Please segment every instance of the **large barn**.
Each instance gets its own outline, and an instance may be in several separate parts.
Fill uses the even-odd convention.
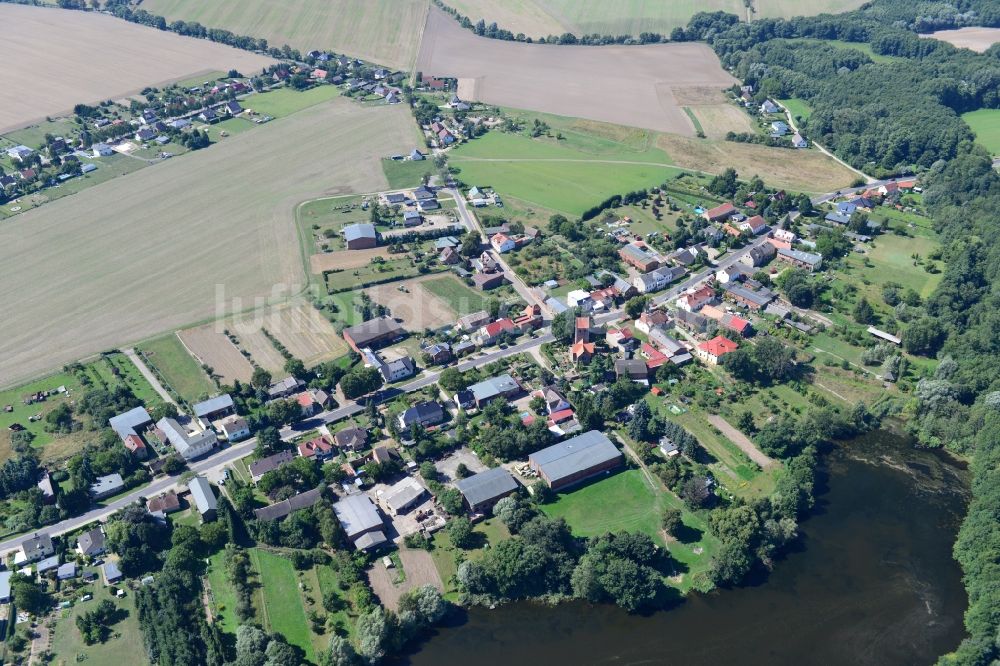
[[[529,456],[529,464],[553,490],[560,490],[621,466],[623,462],[623,456],[614,444],[600,431],[592,430],[541,450]]]

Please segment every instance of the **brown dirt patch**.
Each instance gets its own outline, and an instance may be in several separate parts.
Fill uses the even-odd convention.
[[[674,164],[680,167],[712,173],[720,173],[729,167],[734,167],[743,179],[757,174],[770,186],[809,193],[819,193],[832,191],[848,186],[856,176],[853,172],[816,150],[795,150],[732,142],[691,139],[676,135],[664,134],[657,138],[657,146],[667,152]]]
[[[335,358],[347,352],[347,346],[330,322],[308,303],[297,302],[257,310],[226,319],[225,327],[238,337],[240,347],[249,352],[257,364],[272,372],[279,371],[284,365],[285,359],[264,332],[265,329],[273,336],[294,356],[310,366]]]
[[[398,552],[406,578],[404,582],[398,585],[393,582],[397,575],[396,569],[386,569],[382,564],[381,560],[377,560],[368,573],[369,581],[375,593],[386,607],[394,611],[398,609],[400,597],[408,590],[430,584],[443,592],[444,586],[429,552],[422,550],[401,549]]]
[[[686,106],[691,106],[714,105],[726,103],[726,98],[722,91],[719,87],[711,86],[674,86],[672,89],[673,94],[679,105]]]
[[[310,257],[311,273],[318,274],[330,270],[342,270],[358,268],[369,264],[374,257],[388,258],[387,248],[383,247],[361,250],[347,250],[315,254]]]
[[[736,80],[723,70],[716,56],[707,45],[699,43],[677,43],[642,46],[565,46],[517,43],[479,37],[462,27],[444,12],[433,6],[429,13],[417,68],[425,74],[477,79],[474,99],[488,103],[688,135],[693,134],[693,128],[685,113],[668,92],[670,88],[703,87],[721,89],[734,84]]]
[[[232,342],[222,331],[222,325],[214,323],[180,331],[178,335],[182,342],[199,364],[205,364],[212,368],[214,375],[218,376],[223,383],[232,384],[234,380],[249,381],[253,372],[253,367]]]
[[[1000,41],[1000,28],[978,27],[966,27],[962,29],[938,31],[930,34],[920,35],[922,37],[938,39],[950,43],[956,47],[969,49],[981,53],[986,51],[991,45]]]
[[[420,287],[419,283],[427,279],[439,278],[440,274],[379,285],[364,290],[372,300],[390,309],[393,316],[403,321],[404,328],[411,331],[422,330],[426,328],[436,328],[454,322],[457,316],[454,311],[446,302]]]
[[[74,105],[127,96],[147,86],[157,86],[203,73],[235,69],[251,74],[274,61],[269,58],[202,39],[189,38],[135,24],[97,13],[7,4],[0,6],[0,25],[4,25],[4,38],[0,43],[0,61],[12,63],[30,52],[30,67],[4,67],[4,87],[8,91],[0,108],[0,131],[7,131],[25,126],[46,116],[69,111]]]
[[[240,347],[250,353],[255,363],[275,375],[282,372],[285,360],[264,333],[260,327],[247,326],[242,318],[228,325],[239,341]]]

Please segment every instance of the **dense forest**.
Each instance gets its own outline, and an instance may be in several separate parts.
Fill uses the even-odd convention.
[[[1000,26],[1000,4],[985,0],[946,3],[881,0],[844,15],[737,23],[719,13],[697,15],[678,38],[708,40],[725,64],[754,89],[758,97],[801,98],[814,110],[805,124],[806,132],[852,164],[875,175],[917,173],[925,190],[924,201],[942,241],[946,270],[939,288],[921,304],[898,303],[895,316],[903,324],[902,339],[907,352],[939,359],[935,375],[920,382],[905,409],[911,429],[923,445],[942,447],[972,458],[973,498],[954,551],[963,568],[970,602],[965,621],[969,636],[954,654],[942,657],[942,663],[987,664],[999,658],[998,631],[1000,624],[1000,565],[997,555],[1000,532],[1000,378],[1000,241],[996,230],[1000,216],[1000,178],[988,153],[976,144],[960,114],[974,109],[1000,107],[1000,44],[980,55],[936,40],[920,39],[914,32],[974,25]],[[881,59],[876,63],[865,51],[841,42],[864,44]]]

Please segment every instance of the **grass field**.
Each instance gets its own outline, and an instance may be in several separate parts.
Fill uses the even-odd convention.
[[[429,173],[433,174],[435,170],[433,162],[429,160],[416,161],[408,160],[401,161],[388,159],[382,159],[382,167],[390,189],[398,189],[416,187],[422,184],[424,175]]]
[[[1000,110],[994,109],[981,109],[968,113],[962,114],[962,118],[970,127],[976,136],[976,141],[988,150],[994,156],[1000,155]]]
[[[612,3],[605,0],[449,0],[448,4],[471,18],[473,23],[482,18],[488,23],[493,22],[515,33],[521,32],[534,38],[571,32],[579,36],[592,33],[637,35],[642,32],[658,32],[668,35],[673,28],[686,25],[695,12],[725,11],[745,18],[746,10],[742,0],[709,0],[698,2],[691,0],[675,0],[659,2],[644,0],[625,0]],[[784,17],[846,11],[860,6],[863,0],[821,0],[809,2],[807,7],[799,0],[757,0],[755,4],[760,17]]]
[[[66,666],[80,662],[95,664],[141,665],[149,663],[143,642],[143,634],[140,628],[134,602],[134,591],[128,591],[123,599],[115,599],[108,588],[99,581],[92,585],[85,585],[78,589],[73,607],[62,610],[52,635],[51,651],[54,656],[50,663],[60,666]],[[77,617],[95,608],[98,603],[108,598],[126,613],[126,617],[111,627],[112,637],[105,642],[86,646],[75,622]],[[87,593],[93,594],[94,599],[80,603],[79,598]]]
[[[458,315],[463,315],[479,311],[485,308],[487,298],[484,293],[471,289],[463,283],[453,274],[421,281],[420,287],[444,302]]]
[[[10,426],[17,422],[34,435],[32,446],[39,451],[43,461],[63,459],[80,449],[94,434],[86,428],[68,434],[50,433],[45,430],[44,416],[58,405],[77,401],[89,388],[111,387],[123,384],[151,407],[162,401],[131,362],[123,354],[115,353],[89,361],[80,373],[59,372],[23,385],[0,391],[0,407],[10,406],[12,411],[0,410],[0,463],[12,455]],[[66,387],[66,393],[50,396],[45,401],[28,404],[23,403],[26,397],[39,392],[54,390],[61,386]],[[29,418],[40,414],[41,419],[33,422]],[[89,384],[85,386],[80,376],[85,377]],[[98,424],[101,428],[107,424]]]
[[[267,39],[272,46],[287,44],[303,52],[315,49],[329,49],[398,69],[411,69],[418,48],[428,5],[427,0],[293,0],[279,3],[247,3],[240,0],[218,0],[208,3],[197,0],[147,0],[142,5],[145,10],[167,17],[168,22],[176,20],[196,21],[207,27],[228,29],[233,32]]]
[[[816,150],[794,150],[764,146],[755,144],[697,140],[675,135],[663,134],[658,138],[657,145],[666,152],[677,167],[709,173],[720,173],[728,167],[734,167],[743,180],[758,174],[769,186],[811,193],[818,193],[832,191],[849,185],[857,175]]]
[[[277,554],[255,548],[251,551],[251,559],[260,575],[263,595],[263,622],[266,630],[278,632],[291,644],[303,648],[309,661],[314,662],[316,658],[308,623],[299,591],[297,578],[290,560]]]
[[[784,40],[791,43],[822,43],[837,49],[852,49],[860,51],[877,63],[885,63],[892,62],[899,59],[898,57],[878,54],[874,52],[869,44],[861,42],[849,42],[840,40],[828,39],[804,38],[792,38]]]
[[[800,119],[803,121],[807,120],[811,114],[812,110],[808,103],[803,100],[795,98],[790,99],[778,100],[791,114],[794,119]]]
[[[253,95],[244,101],[244,105],[249,109],[260,115],[269,115],[275,118],[281,118],[339,96],[339,91],[334,85],[319,85],[304,91],[297,91],[290,88],[280,88],[276,90]]]
[[[458,568],[457,555],[474,561],[482,556],[487,545],[494,546],[501,541],[510,537],[510,533],[504,524],[497,518],[490,518],[475,525],[473,529],[475,533],[482,535],[479,549],[459,550],[452,545],[446,530],[442,530],[435,533],[432,538],[434,547],[430,552],[436,568],[445,588],[445,597],[453,602],[457,602],[459,590],[455,583],[454,578]]]
[[[209,584],[214,602],[212,610],[223,630],[229,633],[235,634],[239,622],[235,612],[237,599],[235,590],[229,580],[225,565],[225,550],[216,553],[210,557],[206,576]]]
[[[660,512],[662,505],[662,494],[651,488],[643,477],[641,470],[633,469],[620,472],[559,494],[558,500],[542,507],[549,516],[565,519],[575,534],[582,536],[597,536],[608,532],[627,531],[638,531],[647,534],[663,546],[664,538],[660,525]],[[615,507],[612,512],[606,507]]]
[[[176,335],[172,333],[162,337],[139,345],[138,349],[144,352],[147,364],[153,367],[161,375],[161,382],[165,383],[167,389],[172,391],[189,403],[196,401],[214,390],[214,385],[198,364],[188,353]]]
[[[0,280],[7,290],[6,311],[13,314],[0,320],[0,377],[15,383],[103,349],[141,339],[218,314],[220,308],[243,309],[257,297],[281,298],[300,291],[305,281],[300,245],[292,219],[295,203],[312,197],[385,188],[379,156],[410,150],[417,132],[406,109],[399,107],[362,108],[348,100],[337,98],[230,138],[214,147],[128,175],[21,215],[0,228]]]
[[[572,215],[578,215],[596,203],[612,195],[656,185],[678,173],[662,150],[652,148],[636,151],[625,145],[604,138],[582,135],[561,143],[557,140],[529,138],[519,134],[493,132],[452,152],[450,164],[460,170],[459,176],[466,184],[492,187],[504,196],[512,196],[525,202]]]
[[[0,132],[20,128],[45,117],[68,111],[77,103],[90,103],[134,93],[147,86],[160,85],[201,72],[236,69],[251,75],[274,61],[268,58],[205,40],[185,37],[116,19],[99,13],[5,4],[0,9],[0,23],[10,32],[0,46],[0,60],[9,62],[26,52],[33,52],[32,67],[8,71],[4,83],[8,93],[0,110]],[[101,43],[103,48],[80,50],[78,44]],[[39,43],[49,43],[49,48],[37,49]]]

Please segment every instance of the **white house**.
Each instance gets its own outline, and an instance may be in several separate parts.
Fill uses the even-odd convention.
[[[250,430],[246,420],[242,417],[235,415],[228,417],[221,422],[220,427],[225,438],[230,442],[240,441],[250,436]]]
[[[34,152],[31,148],[23,145],[18,145],[6,149],[6,154],[12,159],[22,162]]]
[[[498,252],[502,254],[513,250],[516,248],[516,244],[514,240],[502,233],[497,233],[490,240],[492,247]]]
[[[585,307],[591,302],[590,293],[584,290],[578,289],[569,292],[566,297],[568,308],[574,308],[578,306]]]
[[[173,418],[163,418],[156,424],[158,429],[163,432],[168,441],[185,460],[192,460],[208,454],[214,447],[218,441],[215,432],[211,430],[206,430],[191,434]]]
[[[789,230],[783,229],[776,229],[773,233],[773,237],[778,240],[785,241],[790,243],[795,242],[797,237],[795,233]]]
[[[103,143],[98,143],[92,145],[92,152],[95,157],[101,157],[113,155],[113,151],[110,145]]]

